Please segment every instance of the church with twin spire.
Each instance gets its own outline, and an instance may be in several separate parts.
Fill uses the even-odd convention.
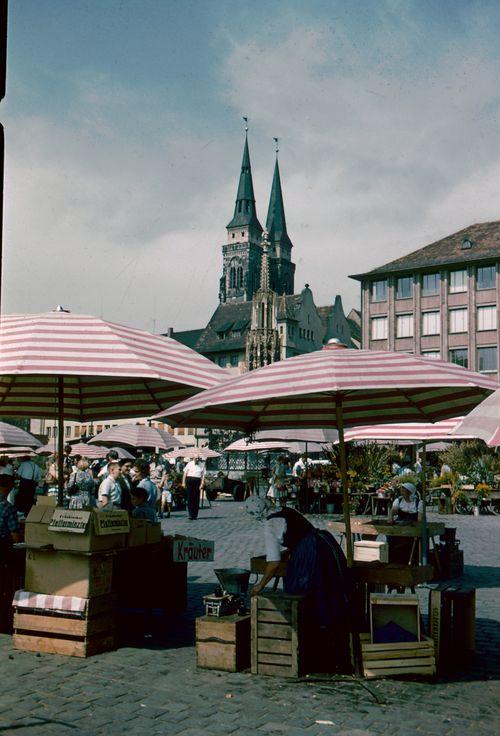
[[[222,247],[222,274],[219,281],[219,304],[205,328],[178,332],[168,332],[172,337],[188,345],[220,365],[236,373],[247,371],[285,358],[319,349],[332,337],[338,337],[350,347],[359,347],[360,331],[360,315],[355,309],[345,316],[340,296],[336,296],[332,304],[325,307],[317,307],[308,283],[299,293],[295,293],[295,265],[292,259],[293,245],[287,230],[277,148],[265,229],[258,219],[253,183],[248,137],[246,132],[240,173],[233,216],[226,227],[227,237]]]

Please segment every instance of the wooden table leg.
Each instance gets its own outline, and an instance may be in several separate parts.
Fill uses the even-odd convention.
[[[412,564],[412,560],[414,553],[416,545],[417,539],[417,537],[413,537],[413,541],[410,554],[409,560],[408,564],[410,565]]]
[[[437,549],[434,536],[432,537],[431,537],[433,545],[434,557],[434,559],[438,574],[441,579],[442,571],[440,559],[439,550]]]

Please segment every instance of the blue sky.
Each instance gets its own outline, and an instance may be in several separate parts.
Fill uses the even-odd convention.
[[[243,143],[241,114],[250,116],[250,140],[258,213],[265,220],[273,165],[273,136],[280,136],[280,159],[287,217],[297,265],[296,290],[310,282],[317,304],[328,304],[340,292],[346,308],[359,304],[358,285],[346,276],[381,264],[471,223],[499,218],[500,149],[498,140],[500,4],[493,2],[370,0],[355,2],[275,2],[135,0],[24,0],[10,3],[7,96],[1,107],[7,142],[6,169],[4,311],[46,311],[61,302],[74,311],[103,314],[106,318],[156,330],[202,326],[216,305],[225,227],[232,213]]]

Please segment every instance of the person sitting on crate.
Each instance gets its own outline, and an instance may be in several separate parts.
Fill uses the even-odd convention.
[[[14,487],[15,480],[13,475],[8,473],[2,473],[0,476],[0,564],[4,564],[9,561],[13,543],[22,541],[21,529],[15,508],[7,501],[7,497]]]
[[[318,671],[350,671],[349,638],[349,591],[347,563],[343,551],[333,536],[329,532],[315,528],[302,514],[291,508],[271,508],[270,501],[253,495],[246,502],[246,511],[264,524],[264,538],[266,550],[266,569],[262,578],[251,590],[251,596],[260,594],[271,579],[275,576],[282,559],[281,548],[285,548],[288,559],[286,575],[284,579],[284,590],[287,595],[305,595],[309,605],[309,630],[312,635],[314,666]]]

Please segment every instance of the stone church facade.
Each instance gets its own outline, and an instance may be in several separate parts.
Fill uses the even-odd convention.
[[[351,348],[358,348],[360,340],[360,314],[355,309],[345,316],[340,296],[336,297],[333,304],[317,308],[309,284],[295,294],[295,265],[292,259],[293,244],[288,234],[278,158],[276,157],[265,229],[259,222],[254,191],[248,140],[246,136],[233,216],[226,228],[228,237],[222,247],[222,272],[219,283],[219,303],[205,328],[178,332],[168,331],[169,335],[193,348],[218,364],[234,373],[244,372],[278,360],[319,349],[331,338],[338,337]]]

